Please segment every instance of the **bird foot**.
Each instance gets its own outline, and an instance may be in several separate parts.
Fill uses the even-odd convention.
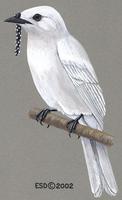
[[[43,125],[43,123],[42,123],[46,117],[48,113],[52,112],[53,111],[58,111],[55,109],[44,109],[36,115],[36,121],[39,122],[40,120],[40,124]],[[49,125],[46,127],[49,128]]]
[[[71,134],[75,131],[76,127],[79,122],[78,123],[79,119],[84,115],[82,114],[74,120],[69,121],[67,124],[67,126],[66,126],[69,132],[69,137],[71,137]],[[80,137],[81,136],[78,136],[78,140]]]

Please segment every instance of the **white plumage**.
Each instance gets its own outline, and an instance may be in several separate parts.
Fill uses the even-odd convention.
[[[30,24],[22,24],[22,26],[26,31],[28,35],[27,50],[27,55],[29,67],[36,87],[39,93],[50,108],[54,108],[61,112],[72,119],[74,119],[82,113],[83,117],[78,121],[82,124],[88,125],[88,126],[102,130],[103,128],[103,120],[105,113],[105,101],[94,70],[91,64],[87,54],[84,49],[74,37],[70,35],[60,14],[53,8],[45,6],[37,7],[26,10],[21,13],[21,18],[32,23]],[[95,141],[85,138],[81,138],[81,143],[82,143],[87,166],[91,189],[95,197],[100,197],[104,189],[109,195],[116,195],[118,189],[109,159],[106,146]],[[41,19],[34,20],[36,14],[41,15]]]

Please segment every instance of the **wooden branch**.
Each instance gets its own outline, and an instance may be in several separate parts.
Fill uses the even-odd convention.
[[[97,141],[104,144],[109,146],[113,145],[113,137],[107,133],[106,133],[102,131],[100,131],[96,129],[90,128],[90,127],[79,124],[78,124],[74,133],[78,135],[79,136],[87,137],[87,138],[96,140]],[[66,127],[67,123],[69,120],[64,118],[60,116],[59,116],[53,112],[52,112],[48,114],[45,119],[44,122],[45,123],[49,125],[54,126],[54,127],[62,129],[68,132],[67,128]],[[36,115],[42,110],[38,108],[34,108],[33,110],[29,111],[29,117],[32,119],[36,120]]]

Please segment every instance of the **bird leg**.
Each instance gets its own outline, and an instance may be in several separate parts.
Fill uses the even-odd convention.
[[[75,131],[76,127],[79,122],[78,122],[81,117],[83,117],[83,114],[82,114],[79,116],[74,120],[69,121],[67,124],[67,126],[66,126],[69,132],[69,137],[71,137],[71,133],[73,133]],[[78,136],[78,138],[79,138],[79,137]]]
[[[36,119],[38,123],[40,120],[40,124],[43,125],[43,123],[42,123],[46,117],[48,113],[54,111],[58,111],[55,109],[44,109],[36,115]],[[46,127],[49,128],[49,125]]]

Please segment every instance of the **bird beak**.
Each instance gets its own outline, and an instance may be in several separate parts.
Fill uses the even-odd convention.
[[[3,21],[6,22],[19,24],[32,24],[32,23],[24,19],[20,18],[16,17],[18,16],[14,16],[9,18]]]

